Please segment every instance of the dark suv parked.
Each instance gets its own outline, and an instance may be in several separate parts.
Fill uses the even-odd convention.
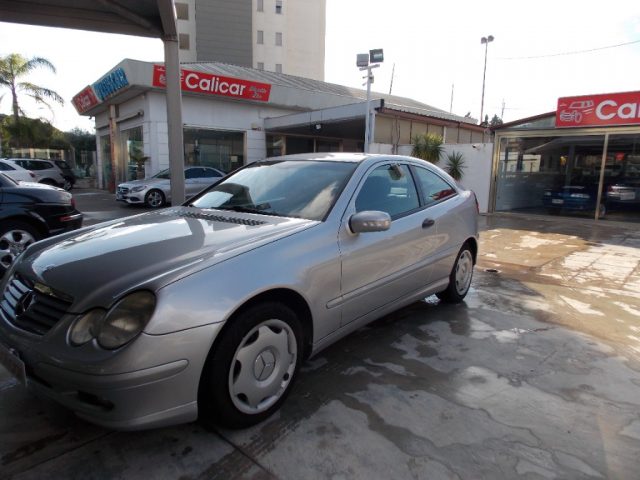
[[[0,276],[6,270],[17,256],[28,246],[36,241],[49,236],[79,228],[82,223],[83,215],[75,207],[75,202],[71,194],[59,188],[46,185],[30,184],[26,185],[17,183],[5,175],[0,173]]]

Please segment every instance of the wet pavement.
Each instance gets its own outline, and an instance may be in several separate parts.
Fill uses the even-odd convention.
[[[538,217],[494,216],[482,218],[481,252],[470,294],[462,305],[440,305],[434,296],[386,317],[358,331],[306,362],[294,390],[279,413],[259,426],[243,431],[209,431],[195,424],[142,432],[112,432],[85,423],[54,403],[32,396],[0,369],[0,478],[165,479],[357,479],[640,478],[640,232],[637,227],[595,226],[590,222],[548,221]],[[110,211],[94,194],[77,202],[92,205],[90,212]],[[140,214],[141,209],[113,211]]]

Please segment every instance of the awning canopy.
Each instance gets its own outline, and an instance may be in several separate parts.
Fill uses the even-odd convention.
[[[182,203],[185,197],[183,172],[184,164],[181,94],[180,90],[177,21],[173,0],[130,0],[124,1],[106,0],[81,1],[77,0],[0,0],[0,21],[51,27],[55,27],[158,38],[163,40],[165,47],[165,60],[167,84],[167,109],[170,168],[172,173],[171,195],[175,203]]]
[[[0,0],[0,19],[6,22],[94,31],[158,38],[177,35],[176,26],[174,19],[172,0],[133,0],[122,2],[111,0],[99,0],[82,2],[75,0]]]

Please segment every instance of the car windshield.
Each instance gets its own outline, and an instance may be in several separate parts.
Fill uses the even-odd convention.
[[[329,211],[356,167],[355,163],[322,161],[281,161],[275,160],[254,163],[228,177],[197,198],[190,205],[201,208],[212,208],[317,220],[323,220]]]
[[[151,178],[168,179],[170,179],[170,170],[168,169],[161,171],[158,173],[152,176]]]

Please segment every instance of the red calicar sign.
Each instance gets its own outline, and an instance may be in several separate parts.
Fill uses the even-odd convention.
[[[203,72],[181,69],[181,87],[182,91],[245,99],[250,100],[266,102],[269,100],[271,85],[269,84],[252,81],[221,76]],[[161,65],[154,65],[153,78],[153,86],[166,88],[166,84],[165,67]]]
[[[604,94],[559,98],[556,114],[556,127],[576,127],[622,125],[635,125],[640,124],[640,92],[626,92],[618,93]]]

